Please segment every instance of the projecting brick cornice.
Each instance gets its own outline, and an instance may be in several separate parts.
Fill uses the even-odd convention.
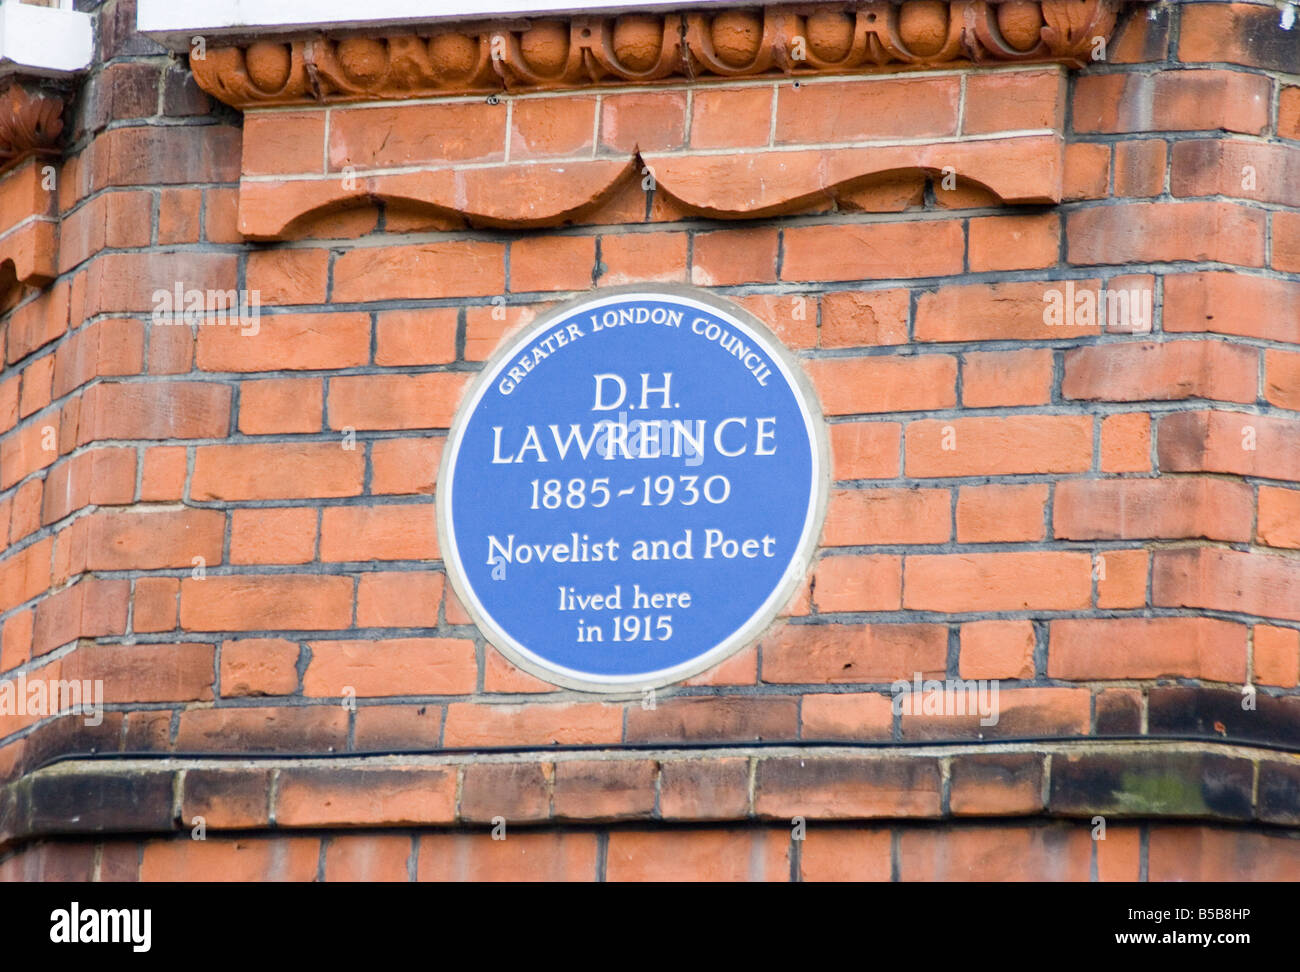
[[[51,179],[46,179],[39,160],[58,156],[57,141],[63,130],[64,98],[61,93],[9,80],[0,91],[0,309],[9,307],[26,286],[44,286],[57,275],[57,228]]]
[[[261,39],[237,45],[210,48],[190,61],[198,83],[213,96],[238,108],[413,98],[513,90],[568,89],[597,85],[894,71],[985,63],[1055,63],[1079,67],[1090,59],[1098,38],[1110,38],[1120,0],[910,0],[901,4],[889,2],[809,4],[702,12],[581,16],[459,25],[410,31],[286,41]]]
[[[42,768],[0,789],[0,848],[49,836],[187,832],[201,817],[206,829],[248,831],[389,827],[485,827],[498,821],[533,826],[647,822],[863,821],[1028,817],[1078,819],[1199,820],[1293,826],[1297,819],[1294,796],[1299,766],[1296,755],[1262,748],[1153,741],[1008,746],[991,753],[918,746],[884,752],[847,746],[572,752],[531,751],[496,755],[351,757],[309,761],[251,756],[235,765],[217,760],[73,759]]]

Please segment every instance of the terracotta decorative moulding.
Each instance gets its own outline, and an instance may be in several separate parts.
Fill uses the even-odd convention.
[[[66,101],[61,94],[25,85],[15,80],[11,80],[0,89],[0,171],[10,168],[32,155],[58,155],[57,141],[63,129],[62,116]]]
[[[1082,66],[1114,27],[1119,0],[908,0],[902,3],[882,2],[794,5],[685,13],[600,15],[444,26],[372,36],[317,37],[294,40],[261,39],[231,46],[209,47],[203,57],[191,57],[191,67],[201,87],[217,98],[238,108],[397,99],[501,91],[574,88],[583,86],[779,76],[834,75],[983,64],[1046,63]]]

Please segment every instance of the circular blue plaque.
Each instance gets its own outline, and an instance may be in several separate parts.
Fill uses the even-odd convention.
[[[555,684],[588,691],[625,692],[668,684],[702,671],[754,639],[784,606],[803,577],[817,540],[826,501],[826,446],[820,410],[801,370],[770,331],[742,309],[684,288],[635,287],[605,290],[553,310],[518,333],[488,364],[472,387],[448,436],[437,488],[438,531],[448,573],[456,591],[484,635],[519,666]]]

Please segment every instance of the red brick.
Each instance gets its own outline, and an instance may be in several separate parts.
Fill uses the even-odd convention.
[[[1061,230],[1059,215],[1053,213],[1038,215],[982,217],[971,219],[969,227],[969,269],[974,272],[998,270],[1037,269],[1054,266],[1059,262]]]
[[[87,389],[82,402],[82,422],[78,437],[79,444],[106,439],[146,439],[217,438],[225,436],[229,428],[231,389],[221,384],[201,382],[99,383]]]
[[[1151,469],[1151,416],[1144,412],[1107,415],[1103,419],[1101,425],[1100,459],[1102,471],[1110,473],[1131,472],[1145,472]]]
[[[884,478],[897,478],[900,468],[901,425],[893,422],[848,422],[831,425],[829,429],[834,474],[833,479],[837,481]]]
[[[959,489],[956,511],[957,541],[963,543],[998,542],[1019,542],[1041,540],[1045,536],[1044,509],[1047,500],[1048,488],[1046,484],[967,486]]]
[[[318,433],[322,427],[323,401],[322,383],[320,379],[286,379],[277,378],[243,382],[240,387],[239,430],[247,434],[296,433]]]
[[[1029,679],[1034,677],[1036,636],[1031,621],[989,620],[971,622],[961,626],[960,664],[959,675],[964,679]]]
[[[330,168],[337,171],[349,165],[359,169],[400,167],[429,163],[436,164],[497,161],[504,160],[507,113],[503,104],[491,105],[482,100],[467,103],[413,104],[390,107],[333,109],[330,116],[328,153]]]
[[[661,764],[659,791],[659,807],[662,818],[668,820],[725,820],[748,816],[749,809],[750,761],[747,757],[721,758],[707,758],[695,759],[670,759]]]
[[[194,841],[187,834],[173,839],[147,841],[143,847],[140,881],[307,882],[316,877],[320,840],[314,837],[211,837],[203,841]]]
[[[1089,133],[1201,131],[1222,130],[1260,135],[1267,130],[1270,101],[1270,82],[1263,76],[1223,70],[1160,71],[1154,74],[1104,74],[1081,77],[1074,83],[1073,122],[1075,131]]]
[[[866,82],[805,82],[798,87],[782,84],[777,88],[775,144],[819,144],[893,138],[952,135],[956,133],[960,93],[959,79],[951,76],[925,79],[879,78]]]
[[[688,262],[688,239],[685,233],[658,232],[654,233],[631,233],[620,235],[608,235],[601,237],[601,261],[604,267],[598,282],[603,286],[641,282],[686,282]]]
[[[558,819],[591,820],[624,820],[650,817],[655,808],[658,765],[654,760],[592,760],[561,760],[555,764],[553,803],[554,816]]]
[[[786,881],[790,874],[788,829],[775,828],[770,830],[669,830],[647,831],[618,830],[610,833],[606,858],[606,879],[610,881]]]
[[[865,556],[836,556],[823,558],[816,567],[814,601],[819,612],[891,611],[901,609],[901,557],[896,555],[869,555]]]
[[[800,852],[800,879],[809,882],[889,881],[891,877],[891,835],[888,829],[850,829],[813,827],[808,831]]]
[[[982,753],[956,756],[951,762],[949,802],[953,815],[1014,816],[1040,813],[1043,806],[1043,759],[1038,753]]]
[[[923,420],[910,423],[906,430],[906,475],[913,477],[1025,474],[1084,471],[1091,467],[1093,448],[1093,421],[1091,416],[1047,415],[1015,415],[1003,417],[960,418],[948,420]],[[943,449],[946,442],[954,448]]]
[[[1070,539],[1161,539],[1204,538],[1229,541],[1248,541],[1251,537],[1254,508],[1253,489],[1243,483],[1198,477],[1183,477],[1168,479],[1068,480],[1056,484],[1053,522],[1055,537]]]
[[[876,291],[848,291],[825,294],[821,298],[821,347],[860,347],[902,344],[908,341],[909,292],[905,290],[889,289]]]
[[[1062,69],[1054,68],[1046,71],[979,72],[967,75],[962,130],[967,135],[1014,130],[1047,129],[1060,130],[1064,121],[1066,79]]]
[[[1236,612],[1300,622],[1300,561],[1286,556],[1212,548],[1187,549],[1159,550],[1154,553],[1152,588],[1153,605],[1164,607],[1187,607]]]
[[[187,449],[183,446],[155,446],[144,450],[141,473],[140,500],[144,502],[178,500],[183,496],[188,464]]]
[[[1175,412],[1158,421],[1158,458],[1160,471],[1191,472],[1197,471],[1233,473],[1300,482],[1300,421],[1280,417],[1216,411]]]
[[[202,446],[196,450],[190,495],[196,500],[237,500],[351,496],[361,493],[365,456],[360,449],[349,450],[336,443],[317,443],[238,444]]]
[[[1261,684],[1293,688],[1300,682],[1300,631],[1290,628],[1256,625],[1253,630],[1253,669],[1255,681]]]
[[[1111,146],[1106,143],[1071,141],[1065,146],[1063,178],[1062,201],[1069,202],[1084,199],[1099,199],[1107,197],[1109,190],[1111,162]]]
[[[948,541],[952,535],[950,495],[947,489],[920,489],[914,487],[894,489],[884,488],[833,490],[823,531],[823,543],[828,546],[852,546],[868,544],[941,543]]]
[[[840,693],[826,694],[810,693],[804,695],[801,702],[801,738],[805,740],[873,740],[886,741],[892,739],[894,718],[892,701],[889,696],[872,693]]]
[[[1275,350],[1266,350],[1265,355],[1265,373],[1264,396],[1274,406],[1300,412],[1300,353]]]
[[[736,88],[699,88],[693,92],[690,134],[690,143],[693,148],[738,148],[763,146],[768,143],[775,95],[773,87],[759,86]]]
[[[1165,332],[1207,332],[1252,337],[1300,344],[1300,282],[1255,277],[1232,272],[1210,272],[1206,273],[1169,275],[1165,280],[1162,322]]]
[[[1068,610],[1088,607],[1091,600],[1091,561],[1085,553],[1041,551],[973,554],[913,555],[906,558],[904,566],[904,609],[954,612],[1042,610]]]
[[[328,395],[329,424],[331,428],[377,429],[448,428],[470,375],[459,372],[436,372],[423,374],[399,375],[351,376],[330,379]]]
[[[720,696],[697,696],[661,699],[653,710],[632,706],[626,713],[626,743],[654,743],[745,741],[780,739],[790,740],[796,737],[798,722],[797,699],[788,697]]]
[[[801,816],[823,819],[858,819],[880,817],[938,817],[941,813],[941,784],[938,761],[932,758],[891,759],[887,757],[856,755],[852,757],[771,757],[758,760],[755,785],[755,811],[759,816],[790,819]]]
[[[289,695],[296,692],[299,680],[297,669],[301,649],[297,643],[283,639],[242,639],[224,642],[221,649],[220,667],[221,693],[223,697]]]
[[[680,91],[611,94],[602,98],[600,125],[600,147],[602,151],[634,152],[657,152],[682,148],[685,144],[686,94]]]
[[[817,390],[826,414],[831,415],[927,410],[950,407],[956,404],[957,361],[953,356],[928,354],[901,357],[825,358],[805,362],[805,366]]]
[[[1094,564],[1094,572],[1097,576],[1097,606],[1103,608],[1133,608],[1145,606],[1149,560],[1149,553],[1145,550],[1108,550],[1097,555]]]
[[[1275,211],[1271,215],[1272,227],[1272,268],[1293,273],[1300,272],[1300,212]]]
[[[232,564],[295,564],[306,563],[314,559],[316,543],[317,510],[310,507],[238,509],[231,512],[230,559]]]
[[[357,599],[357,621],[360,626],[389,628],[404,627],[437,627],[438,614],[445,578],[439,573],[419,571],[365,573],[360,577]]]
[[[260,303],[267,305],[321,304],[326,301],[330,252],[324,249],[294,249],[258,250],[248,253],[246,274],[248,289],[259,293]]]
[[[325,630],[349,627],[351,623],[353,592],[352,578],[338,576],[241,575],[237,576],[210,576],[203,579],[186,578],[181,581],[181,626],[194,631],[253,630]]]
[[[896,223],[854,224],[794,227],[784,230],[785,255],[780,278],[787,281],[827,281],[885,279],[942,276],[960,273],[963,268],[964,236],[960,222],[949,220],[925,220]]]
[[[199,328],[196,356],[197,368],[206,371],[253,372],[279,370],[312,370],[354,367],[369,362],[370,324],[368,315],[351,313],[260,315],[256,333],[244,333],[244,328],[228,326],[204,326]]]
[[[179,584],[179,579],[166,577],[140,577],[135,582],[132,617],[134,631],[139,632],[154,632],[169,631],[177,628]]]
[[[1279,96],[1279,103],[1277,133],[1279,137],[1295,140],[1300,140],[1300,86],[1292,85],[1286,85],[1281,88]]]
[[[764,227],[728,230],[695,234],[693,238],[691,282],[698,286],[728,286],[749,283],[767,283],[775,281],[779,238],[778,229]]]
[[[99,511],[91,517],[87,559],[87,567],[92,570],[144,570],[171,567],[191,567],[195,558],[201,558],[208,567],[221,563],[226,513],[216,510],[185,509],[138,512]]]
[[[529,694],[556,692],[558,688],[519,669],[490,644],[484,648],[484,691],[490,693]],[[472,622],[450,587],[448,587],[446,616],[448,624],[471,624]]]
[[[1068,619],[1051,621],[1048,660],[1048,677],[1071,680],[1120,679],[1146,679],[1168,677],[1200,678],[1214,681],[1243,682],[1246,674],[1246,626],[1214,618],[1167,618]]]
[[[279,112],[248,111],[244,117],[243,172],[248,175],[261,175],[291,173],[318,173],[324,171],[326,111]]]
[[[377,296],[374,284],[376,280],[385,280],[383,299],[429,299],[500,294],[505,292],[505,243],[460,240],[381,248],[366,247],[349,250],[335,261],[332,298],[333,302],[368,302]]]
[[[941,625],[913,623],[909,624],[889,624],[783,625],[762,640],[763,656],[762,679],[768,683],[878,683],[911,676],[918,671],[930,676],[943,674],[947,664],[947,628]]]
[[[213,671],[214,649],[210,644],[163,644],[127,645],[82,644],[72,653],[63,657],[61,677],[72,680],[104,680],[103,701],[107,703],[144,703],[211,700],[213,696]]]
[[[1266,226],[1264,212],[1228,202],[1159,203],[1124,203],[1074,211],[1067,219],[1068,259],[1073,264],[1115,264],[1181,261],[1211,261],[1247,266],[1263,266]]]
[[[1164,191],[1166,164],[1166,142],[1159,140],[1119,141],[1115,146],[1114,174],[1116,195],[1127,197],[1152,197],[1160,195]]]
[[[1097,324],[1072,324],[1064,327],[1047,323],[1047,311],[1051,309],[1052,292],[1063,296],[1067,284],[1056,281],[948,286],[920,296],[916,311],[915,335],[918,341],[1022,340],[1072,338],[1099,333]],[[1073,282],[1078,291],[1089,289],[1095,291],[1100,283],[1095,280]]]
[[[1289,548],[1300,548],[1300,490],[1261,485],[1259,489],[1257,535],[1258,541],[1272,547]]]
[[[368,835],[338,835],[330,838],[325,851],[324,877],[326,881],[369,882],[398,882],[411,880],[408,873],[408,861],[413,855],[413,838],[405,835]]]
[[[1247,3],[1229,3],[1190,8],[1180,18],[1178,54],[1180,60],[1188,62],[1224,62],[1287,71],[1294,63],[1294,40],[1273,10]]]
[[[1050,401],[1053,383],[1054,354],[1045,350],[1021,350],[969,353],[962,356],[962,403],[968,407],[987,407],[1046,404]]]
[[[788,348],[797,349],[813,347],[817,341],[817,308],[815,298],[795,294],[791,295],[758,295],[731,298],[763,321]]]
[[[487,833],[437,833],[421,835],[419,847],[418,881],[548,881],[596,881],[598,849],[596,833],[510,831],[505,840],[495,840]]]
[[[188,709],[182,712],[175,742],[176,750],[188,752],[274,752],[296,754],[311,752],[342,751],[346,746],[348,713],[341,705],[312,705],[233,707]]]
[[[1088,881],[1092,847],[1088,827],[1070,823],[1052,826],[1020,827],[972,826],[964,828],[903,830],[900,847],[900,881]]]
[[[598,100],[593,97],[516,98],[511,114],[510,159],[515,160],[554,157],[591,157]]]
[[[433,509],[430,504],[415,504],[362,507],[330,507],[323,511],[321,525],[320,560],[327,561],[414,560],[437,559],[439,555]]]
[[[450,748],[466,747],[604,743],[618,742],[622,735],[623,710],[621,706],[601,702],[497,704],[458,702],[448,705],[443,745]]]
[[[1111,401],[1173,400],[1200,398],[1253,404],[1257,396],[1259,364],[1259,352],[1253,348],[1235,346],[1221,341],[1199,341],[1171,341],[1166,343],[1128,342],[1071,349],[1066,353],[1062,393],[1066,398]]]
[[[358,697],[465,694],[473,691],[477,677],[477,665],[473,641],[445,638],[412,638],[362,641],[315,641],[310,643],[311,660],[303,678],[303,692],[308,696],[342,697],[350,687]]]
[[[515,293],[561,290],[582,290],[591,287],[596,259],[596,238],[589,236],[532,236],[514,240],[510,249],[510,290]]]
[[[456,795],[456,768],[448,766],[421,768],[353,767],[346,770],[293,768],[280,771],[276,794],[276,821],[278,826],[298,827],[379,826],[409,826],[413,824],[448,823],[453,819]]]
[[[1254,881],[1277,881],[1292,882],[1300,878],[1300,846],[1287,835],[1197,826],[1166,826],[1151,829],[1148,839],[1148,881],[1238,881],[1246,874]]]
[[[111,318],[88,325],[58,347],[54,357],[55,365],[52,391],[55,398],[60,397],[98,376],[122,376],[139,374],[142,369],[145,325],[141,321],[125,318]]]
[[[372,469],[371,494],[433,494],[444,441],[440,438],[422,438],[385,439],[373,442],[371,446],[371,465]]]
[[[443,713],[441,707],[436,705],[363,705],[358,707],[355,717],[354,743],[358,751],[373,750],[388,752],[400,750],[416,751],[437,749],[440,745]]]

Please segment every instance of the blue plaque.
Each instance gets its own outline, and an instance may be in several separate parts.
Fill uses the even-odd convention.
[[[805,573],[818,537],[826,503],[827,455],[821,412],[801,370],[775,337],[751,315],[735,306],[684,288],[635,287],[605,290],[553,310],[518,334],[489,362],[469,392],[446,443],[437,491],[438,529],[452,585],[484,635],[519,666],[555,684],[589,691],[626,692],[664,685],[700,672],[756,638],[791,597]]]

